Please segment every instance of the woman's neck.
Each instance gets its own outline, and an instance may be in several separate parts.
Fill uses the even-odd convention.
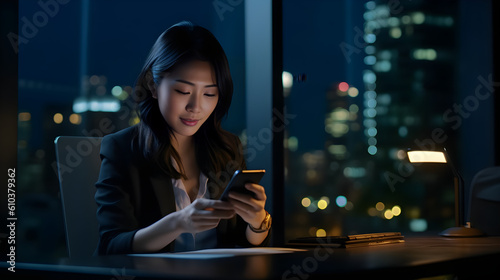
[[[172,145],[176,150],[179,155],[184,171],[186,178],[181,178],[185,188],[186,192],[192,201],[196,200],[199,190],[199,177],[200,171],[196,159],[194,137],[188,137],[184,136],[176,135],[176,137],[172,137]]]
[[[198,178],[199,174],[199,169],[196,158],[195,144],[193,136],[189,136],[175,135],[171,140],[171,144],[178,154],[182,165],[182,169],[178,169],[179,172],[183,169],[185,175],[189,178]]]
[[[194,138],[193,136],[189,136],[175,135],[176,136],[171,138],[171,143],[181,158],[181,160],[184,156],[192,154],[194,150],[195,145],[194,142]]]

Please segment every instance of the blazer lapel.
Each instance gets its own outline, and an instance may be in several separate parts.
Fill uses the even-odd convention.
[[[156,197],[161,213],[162,217],[168,214],[176,211],[175,200],[171,179],[171,178],[164,173],[161,169],[155,168],[152,172],[150,178],[151,185]]]

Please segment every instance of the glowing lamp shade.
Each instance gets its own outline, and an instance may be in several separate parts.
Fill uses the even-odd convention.
[[[411,150],[407,151],[408,160],[412,163],[443,163],[448,165],[452,171],[454,175],[455,208],[455,226],[447,229],[440,233],[442,236],[451,237],[475,237],[485,235],[479,230],[471,227],[465,223],[464,214],[464,180],[453,164],[449,157],[447,150],[444,147],[442,151]]]
[[[447,163],[446,157],[445,156],[443,152],[439,151],[408,151],[407,153],[409,161],[412,163]]]

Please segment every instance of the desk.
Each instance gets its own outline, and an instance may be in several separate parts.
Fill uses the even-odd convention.
[[[83,259],[62,259],[59,264],[51,263],[42,264],[24,263],[16,263],[16,273],[8,272],[6,263],[2,263],[2,275],[8,275],[8,279],[34,276],[38,279],[46,278],[53,279],[104,279],[129,280],[162,278],[175,279],[310,279],[327,276],[331,279],[356,278],[367,278],[382,277],[386,279],[403,279],[447,275],[460,275],[459,279],[477,279],[494,276],[496,280],[500,272],[500,237],[456,239],[437,237],[406,237],[406,243],[342,249],[317,247],[304,252],[297,252],[286,254],[247,256],[201,260],[189,259],[174,259],[124,256],[125,255],[94,257]]]

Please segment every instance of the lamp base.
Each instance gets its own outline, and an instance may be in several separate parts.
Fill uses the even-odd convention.
[[[484,234],[481,230],[474,228],[466,227],[463,226],[459,227],[452,227],[445,230],[440,233],[441,236],[448,237],[477,237],[484,236]]]

